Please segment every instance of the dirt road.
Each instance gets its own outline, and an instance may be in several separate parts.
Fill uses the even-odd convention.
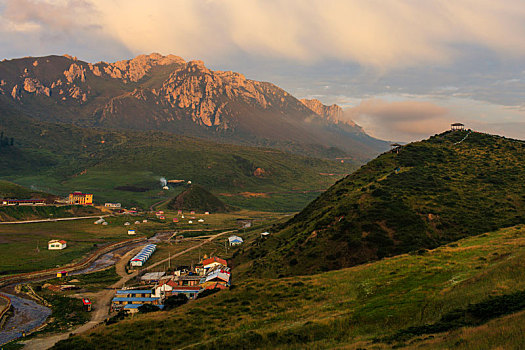
[[[53,218],[33,220],[19,221],[4,222],[0,222],[0,224],[20,224],[35,223],[48,222],[63,221],[80,220],[85,219],[102,218],[110,216],[111,215],[98,215],[94,216],[73,217],[65,218]]]

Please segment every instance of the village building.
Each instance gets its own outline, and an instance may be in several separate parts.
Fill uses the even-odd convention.
[[[104,206],[108,208],[115,209],[120,209],[121,207],[121,203],[105,203]]]
[[[116,296],[121,297],[151,297],[153,293],[154,292],[150,289],[122,289],[116,291]]]
[[[241,237],[234,235],[233,235],[228,238],[229,244],[231,246],[241,245],[243,243],[243,239]]]
[[[165,276],[166,273],[164,272],[151,272],[144,274],[140,279],[142,284],[149,284],[158,283],[161,279],[161,278]]]
[[[155,289],[155,297],[163,298],[167,298],[174,295],[184,294],[190,299],[195,299],[199,293],[204,289],[199,286],[180,286],[172,280],[166,282],[158,285]]]
[[[16,199],[3,199],[2,202],[3,205],[17,205],[21,206],[28,205],[45,205],[45,200],[43,199],[26,199],[22,200]]]
[[[136,234],[136,230],[132,229],[130,229],[127,231],[128,235],[134,235]]]
[[[117,311],[123,309],[127,305],[136,305],[135,307],[137,308],[145,304],[161,305],[161,299],[158,297],[123,297],[117,296],[112,299],[112,309]]]
[[[61,250],[66,248],[67,246],[67,242],[64,240],[50,240],[48,243],[48,250]]]
[[[212,257],[202,261],[203,268],[207,271],[212,269],[218,266],[227,266],[227,261],[218,257]]]
[[[68,204],[75,205],[93,205],[93,194],[89,194],[76,191],[74,192],[69,194],[68,200]]]
[[[224,289],[230,286],[230,282],[231,272],[221,269],[217,269],[206,276],[204,282],[201,284],[203,288],[207,289],[211,289],[218,288]]]

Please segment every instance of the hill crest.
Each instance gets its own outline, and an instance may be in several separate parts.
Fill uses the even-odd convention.
[[[525,180],[525,142],[475,132],[455,131],[436,135],[427,140],[404,145],[398,153],[388,151],[347,177],[339,181],[288,222],[275,228],[276,233],[258,247],[253,247],[244,254],[237,257],[239,265],[254,258],[252,270],[259,274],[282,275],[302,274],[337,269],[420,249],[432,248],[465,237],[525,222],[525,189],[522,184]]]

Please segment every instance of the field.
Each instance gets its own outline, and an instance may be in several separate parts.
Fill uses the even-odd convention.
[[[282,213],[243,211],[224,214],[214,214],[206,215],[202,214],[188,215],[178,223],[171,222],[174,217],[182,217],[175,212],[166,210],[166,220],[162,221],[148,216],[124,216],[106,217],[107,226],[93,224],[96,218],[83,220],[48,222],[25,224],[10,224],[0,225],[0,258],[3,262],[0,269],[0,275],[12,274],[40,270],[68,264],[81,259],[100,245],[124,240],[132,237],[127,234],[128,228],[135,229],[137,233],[135,237],[144,236],[153,236],[156,232],[178,231],[187,237],[217,233],[223,230],[230,230],[239,228],[236,220],[249,218],[254,219],[254,228],[270,225],[276,219],[283,217]],[[47,250],[47,242],[52,239],[63,239],[67,241],[68,247],[63,250],[53,251]],[[158,252],[153,256],[154,260],[163,256],[165,248],[161,245]],[[198,223],[199,218],[206,219],[203,223]],[[124,226],[124,222],[130,222],[131,226]],[[148,219],[148,223],[141,223],[144,218]],[[141,224],[133,224],[138,220]],[[193,223],[189,224],[190,219]]]
[[[492,345],[510,349],[521,343],[525,325],[512,321],[524,319],[522,313],[499,318],[525,308],[522,302],[513,302],[515,294],[525,290],[525,282],[521,277],[525,271],[525,226],[517,226],[469,238],[432,250],[424,250],[346,269],[308,276],[276,279],[236,279],[236,287],[193,302],[172,311],[141,315],[108,327],[101,327],[90,333],[58,344],[57,349],[72,347],[79,349],[90,349],[96,344],[108,349],[124,346],[136,347],[241,348],[256,345],[261,348],[321,348],[330,347],[365,348],[417,347],[424,344],[439,348],[457,347],[468,349],[479,348],[479,337],[490,337]],[[437,328],[451,333],[432,335]],[[489,307],[493,303],[499,307],[496,311]],[[501,336],[506,329],[510,331],[505,337]]]
[[[14,224],[0,225],[0,257],[2,261],[0,274],[3,275],[33,271],[65,265],[77,260],[94,250],[100,245],[123,240],[131,238],[127,233],[127,226],[123,225],[125,221],[133,222],[140,218],[132,217],[112,217],[106,219],[110,224],[106,226],[93,224],[96,218],[83,220],[48,222],[25,224]],[[67,248],[63,250],[47,250],[47,242],[52,239],[62,239],[67,241]],[[156,223],[149,223],[137,228],[137,236],[158,226]]]

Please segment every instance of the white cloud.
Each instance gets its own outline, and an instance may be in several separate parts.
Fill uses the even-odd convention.
[[[379,138],[390,140],[415,140],[444,130],[450,125],[451,119],[448,109],[427,101],[397,101],[391,102],[380,99],[369,99],[361,101],[358,106],[345,109],[344,114],[346,118],[353,120],[364,127],[366,131]]]
[[[519,1],[458,0],[416,1],[373,0],[369,1],[347,0],[211,0],[205,1],[183,0],[153,0],[146,2],[139,0],[92,0],[96,8],[102,15],[101,25],[138,53],[160,50],[185,56],[212,59],[214,55],[228,55],[239,50],[254,55],[285,58],[309,63],[325,59],[334,59],[354,62],[381,70],[424,64],[448,64],[461,55],[463,45],[473,45],[487,48],[504,56],[523,57],[525,53],[525,6]]]

